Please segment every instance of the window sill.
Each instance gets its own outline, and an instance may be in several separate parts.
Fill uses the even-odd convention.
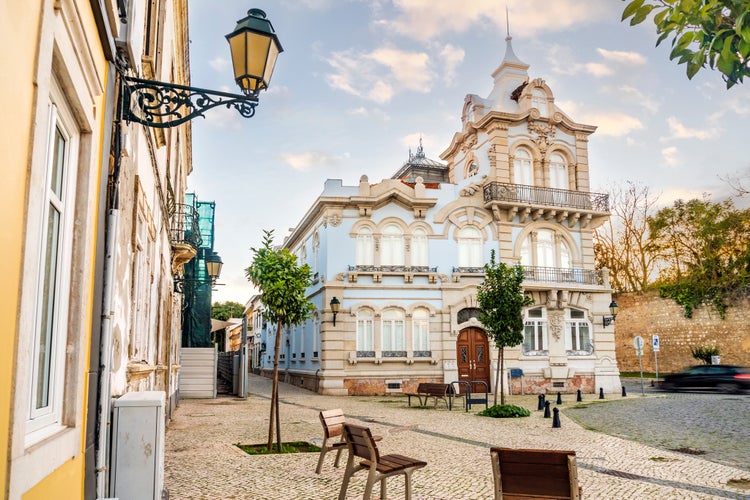
[[[429,357],[414,357],[410,355],[398,357],[393,357],[389,356],[385,357],[379,352],[372,356],[362,357],[358,357],[356,351],[349,353],[348,362],[351,365],[356,365],[361,362],[366,363],[372,363],[376,365],[380,365],[384,363],[400,363],[408,365],[411,365],[415,363],[428,363],[432,365],[437,365],[439,361],[437,358]]]

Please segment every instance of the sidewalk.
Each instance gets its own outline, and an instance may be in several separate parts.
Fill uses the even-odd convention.
[[[747,471],[659,449],[584,429],[560,413],[563,427],[555,430],[537,409],[537,396],[512,396],[508,402],[532,409],[532,417],[516,419],[490,419],[459,410],[408,408],[405,397],[342,397],[324,396],[282,383],[279,388],[282,441],[307,440],[320,444],[322,432],[317,413],[323,409],[342,408],[349,421],[369,426],[375,434],[385,436],[379,444],[382,453],[399,453],[428,461],[428,466],[413,474],[413,499],[492,499],[492,474],[489,456],[489,446],[568,449],[577,451],[579,479],[586,499],[671,499],[748,498],[750,491],[726,486],[729,479],[750,479]],[[172,499],[336,499],[344,471],[333,467],[334,455],[328,455],[321,474],[315,475],[318,453],[254,456],[247,455],[233,445],[265,443],[267,438],[271,380],[251,375],[247,400],[231,397],[208,400],[182,400],[167,430],[165,461],[165,485]],[[347,498],[361,498],[364,487],[364,474],[360,473],[351,480]],[[403,477],[388,479],[389,498],[403,498]],[[595,399],[598,395],[588,394],[583,399]]]

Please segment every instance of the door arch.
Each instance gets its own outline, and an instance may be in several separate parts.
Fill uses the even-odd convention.
[[[456,343],[457,355],[457,362],[459,381],[465,382],[476,381],[483,381],[487,384],[487,388],[490,389],[490,370],[489,347],[488,338],[480,328],[470,327],[461,331],[458,336]],[[471,389],[472,391],[480,391],[484,389],[478,384],[474,384]]]

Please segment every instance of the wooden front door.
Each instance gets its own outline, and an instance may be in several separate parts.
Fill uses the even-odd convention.
[[[487,389],[490,390],[490,365],[488,345],[488,340],[483,331],[478,328],[470,327],[460,332],[456,343],[457,349],[457,363],[459,376],[459,380],[467,382],[476,381],[483,381],[487,383]],[[480,391],[484,391],[484,387],[480,384],[472,384],[471,392]]]

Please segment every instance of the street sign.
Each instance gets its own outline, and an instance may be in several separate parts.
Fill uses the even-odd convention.
[[[633,344],[637,351],[638,350],[642,350],[642,349],[644,345],[644,339],[640,336],[636,336],[633,341]]]
[[[660,348],[659,338],[658,335],[652,335],[652,344],[653,352],[659,352]]]

